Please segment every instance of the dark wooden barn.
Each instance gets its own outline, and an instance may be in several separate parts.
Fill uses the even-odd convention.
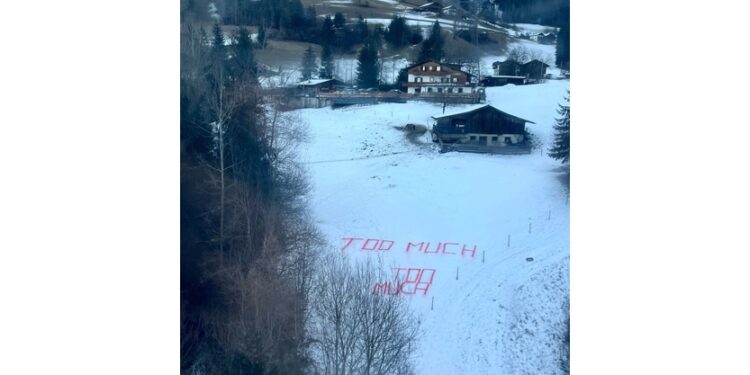
[[[493,106],[486,104],[460,112],[445,115],[433,116],[435,123],[432,130],[434,141],[444,143],[454,143],[501,147],[520,144],[524,143],[526,133],[525,124],[533,122],[504,112]]]
[[[511,60],[507,60],[502,62],[497,61],[492,64],[493,69],[496,76],[518,76],[522,75],[522,64],[516,61]]]
[[[309,79],[311,80],[302,81],[297,84],[297,88],[302,95],[314,97],[319,95],[322,92],[328,92],[333,91],[342,87],[343,83],[336,79]]]
[[[538,60],[531,60],[521,66],[521,73],[530,79],[535,80],[539,80],[544,79],[546,75],[546,71],[549,65],[545,63]]]
[[[556,43],[556,38],[555,34],[551,33],[542,33],[537,36],[537,42],[541,44],[545,44],[552,45]]]
[[[486,87],[501,86],[508,84],[523,85],[526,83],[526,76],[487,76],[489,77],[484,77],[481,81],[482,86]]]

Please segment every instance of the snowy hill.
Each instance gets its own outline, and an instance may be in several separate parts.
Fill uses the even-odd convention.
[[[313,2],[306,2],[306,5],[314,5],[319,18],[333,15],[337,12],[341,12],[351,21],[362,15],[369,25],[379,24],[386,28],[394,16],[404,17],[409,25],[420,26],[425,34],[429,32],[430,26],[437,20],[446,32],[470,28],[474,25],[472,20],[456,21],[448,16],[438,16],[432,13],[416,13],[411,11],[410,3],[402,3],[395,0],[370,0],[368,7],[358,6],[358,2],[350,0],[322,0]],[[273,48],[256,52],[261,63],[271,66],[278,74],[261,76],[261,82],[264,87],[281,86],[294,86],[299,80],[302,53],[309,43],[273,40],[269,42]],[[498,25],[482,20],[478,26],[481,31],[489,33],[493,38],[507,43],[507,49],[522,47],[550,65],[548,72],[554,76],[560,76],[560,71],[555,65],[555,46],[542,44],[518,37],[519,32],[555,31],[554,27],[531,24]],[[381,50],[382,77],[383,83],[390,84],[396,81],[399,70],[409,65],[408,57],[413,58],[408,51],[402,51],[394,56]],[[354,83],[356,77],[357,59],[356,54],[350,55],[337,55],[335,59],[335,76],[346,83]],[[504,60],[508,55],[497,55],[503,52],[492,47],[493,51],[486,51],[484,47],[480,53],[484,55],[480,61],[482,75],[492,75],[492,62],[499,60]],[[319,47],[316,47],[316,55],[320,55]]]
[[[429,140],[429,134],[410,141],[397,127],[409,123],[433,124],[429,117],[443,113],[441,105],[413,102],[339,109],[307,109],[296,111],[308,124],[312,139],[300,153],[310,172],[313,185],[311,205],[332,251],[344,251],[356,259],[379,257],[391,268],[419,269],[422,275],[432,275],[432,284],[412,295],[403,295],[421,319],[423,334],[413,353],[418,374],[558,374],[567,313],[569,246],[569,215],[567,187],[560,177],[560,164],[537,151],[529,155],[511,156],[453,153],[439,154]],[[487,102],[505,111],[535,122],[526,126],[546,147],[550,144],[556,110],[569,88],[569,81],[551,81],[536,85],[487,88]],[[453,106],[445,111],[449,112],[469,106]]]

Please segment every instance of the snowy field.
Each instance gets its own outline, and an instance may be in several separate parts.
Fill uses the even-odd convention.
[[[259,77],[261,86],[265,88],[276,87],[292,87],[297,85],[301,80],[301,64],[291,64],[281,67],[280,74],[272,75],[266,75]],[[381,59],[381,82],[387,84],[392,84],[396,82],[400,70],[409,65],[408,59],[398,56]],[[338,79],[346,83],[356,83],[358,62],[356,58],[338,58],[334,60],[334,76]]]
[[[421,269],[410,275],[433,275],[427,290],[404,296],[421,320],[423,333],[413,353],[417,374],[559,374],[568,296],[569,214],[567,188],[561,180],[560,164],[537,151],[528,155],[512,156],[453,153],[439,154],[427,135],[410,142],[396,127],[409,123],[433,124],[429,116],[442,114],[441,105],[413,102],[339,109],[306,109],[295,111],[306,120],[312,140],[299,153],[309,169],[313,187],[310,202],[318,223],[334,251],[344,251],[357,260],[379,257],[390,268]],[[536,122],[527,126],[547,148],[551,142],[556,109],[569,88],[569,81],[551,81],[536,85],[487,88],[488,102],[509,113]],[[445,111],[452,112],[469,106],[453,106]],[[427,248],[407,245],[430,242]]]
[[[413,26],[419,26],[425,28],[431,27],[434,23],[437,20],[442,27],[446,29],[453,29],[454,26],[463,27],[469,27],[469,24],[462,22],[456,24],[453,20],[441,18],[425,16],[409,12],[403,12],[396,15],[398,15],[405,18],[408,25]],[[370,24],[380,24],[386,26],[388,26],[392,20],[392,18],[364,18]],[[493,31],[506,30],[499,27],[490,27],[482,25],[477,26],[480,30]]]
[[[409,62],[406,58],[399,56],[380,58],[381,70],[381,82],[387,84],[392,84],[396,82],[398,77],[399,71],[409,65]],[[350,58],[339,58],[335,59],[335,70],[334,75],[339,79],[348,83],[356,83],[358,61],[356,57],[352,57]]]
[[[554,27],[536,24],[517,23],[513,25],[522,33],[538,33],[553,32],[557,32],[558,28]]]

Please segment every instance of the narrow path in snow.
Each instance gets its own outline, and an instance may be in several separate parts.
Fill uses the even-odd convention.
[[[329,163],[340,162],[353,161],[373,159],[377,158],[384,157],[401,154],[418,152],[422,150],[406,150],[408,151],[390,152],[392,153],[380,154],[356,158],[339,159],[331,160],[312,161],[306,162],[302,162],[302,164],[312,164]]]

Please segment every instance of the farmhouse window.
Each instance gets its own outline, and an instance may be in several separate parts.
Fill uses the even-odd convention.
[[[422,71],[425,71],[426,69],[427,68],[423,65],[421,68]]]
[[[470,140],[476,140],[476,136],[470,136]]]
[[[463,93],[463,88],[458,88],[458,92],[461,93]]]
[[[443,88],[438,88],[437,91],[438,89],[438,93],[442,93],[443,92]]]
[[[498,137],[496,136],[492,136],[491,140],[494,142],[498,141]]]
[[[453,77],[453,82],[458,82],[458,78],[457,77]]]
[[[427,92],[430,93],[432,92],[432,88],[427,88]]]
[[[439,71],[441,71],[441,66],[437,66],[436,70]]]

